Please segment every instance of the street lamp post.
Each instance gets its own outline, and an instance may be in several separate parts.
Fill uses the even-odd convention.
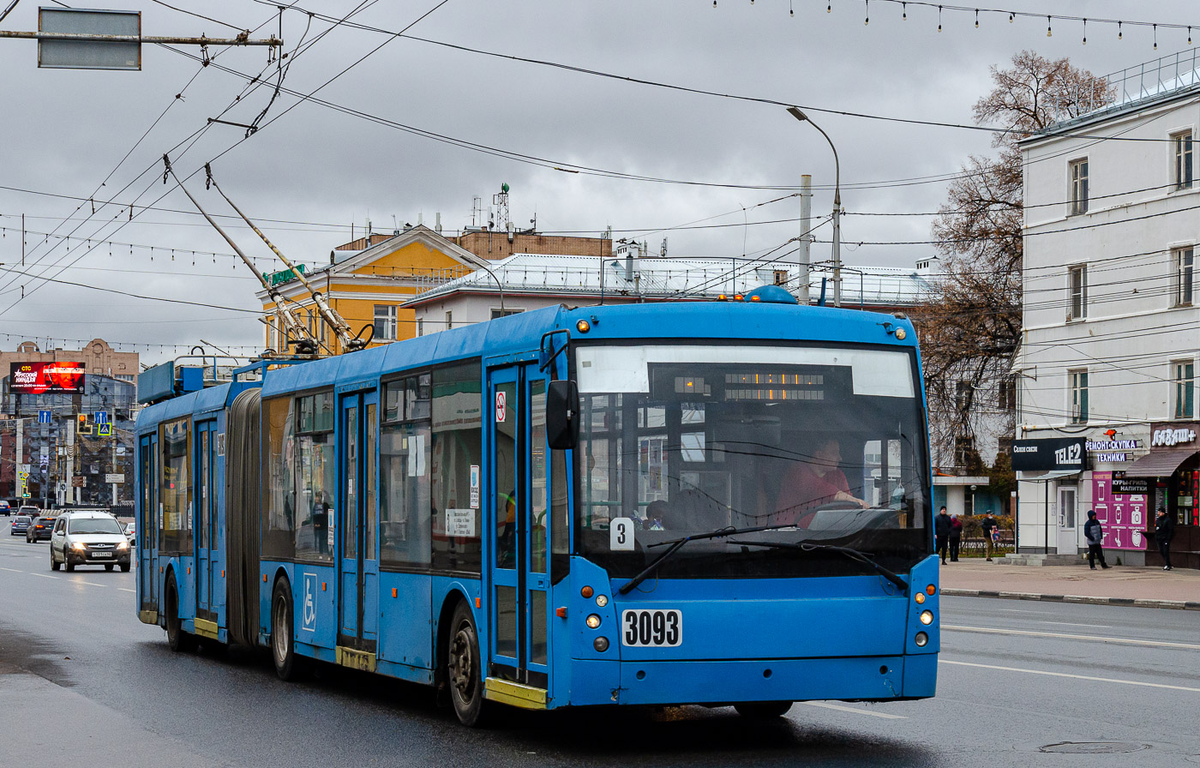
[[[825,137],[833,152],[835,163],[835,190],[832,217],[833,231],[832,258],[834,273],[834,307],[841,307],[841,278],[840,237],[840,165],[836,149],[828,134],[799,109],[795,107],[788,107],[787,110],[793,117],[802,122],[808,122]]]

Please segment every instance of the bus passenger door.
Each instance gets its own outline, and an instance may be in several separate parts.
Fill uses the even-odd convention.
[[[351,666],[373,670],[378,626],[378,562],[376,538],[376,452],[378,425],[376,392],[346,394],[341,398],[340,413],[341,438],[339,442],[341,489],[340,509],[341,525],[339,548],[339,662]],[[359,652],[346,654],[341,649]]]
[[[198,423],[196,430],[196,497],[194,506],[196,518],[194,522],[196,557],[196,618],[215,622],[212,593],[212,568],[217,541],[214,535],[215,504],[214,487],[215,464],[214,460],[215,420]]]
[[[159,526],[158,503],[158,459],[156,435],[148,435],[141,438],[139,445],[140,479],[139,498],[140,510],[135,527],[138,585],[141,601],[139,610],[144,616],[148,611],[157,614],[159,607],[159,594],[155,553]]]
[[[488,697],[520,706],[532,706],[528,688],[538,689],[543,707],[549,684],[548,550],[549,534],[549,464],[544,421],[546,380],[533,363],[489,370],[490,429],[488,442],[493,533],[490,560],[492,568],[489,620],[492,661],[489,668]],[[526,688],[512,688],[511,682]]]

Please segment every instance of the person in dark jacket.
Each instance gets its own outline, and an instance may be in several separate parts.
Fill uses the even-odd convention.
[[[951,562],[958,562],[958,558],[961,540],[963,525],[958,516],[951,516],[951,528],[949,534],[948,549]]]
[[[952,522],[950,517],[947,513],[945,506],[942,506],[938,514],[935,519],[935,532],[937,552],[940,556],[942,565],[946,563],[947,551],[949,536],[952,526]]]
[[[1155,537],[1161,555],[1164,561],[1163,570],[1172,570],[1170,555],[1170,545],[1174,532],[1174,522],[1163,507],[1158,506],[1155,524]]]
[[[1000,526],[998,522],[994,517],[990,510],[981,522],[981,529],[985,543],[986,553],[986,561],[992,561],[992,556],[995,545],[993,539],[993,530]]]
[[[1096,567],[1095,562],[1098,557],[1102,569],[1110,567],[1106,564],[1102,550],[1103,537],[1104,535],[1102,526],[1098,520],[1095,511],[1088,510],[1088,519],[1084,526],[1084,533],[1088,546],[1088,564],[1093,571]]]

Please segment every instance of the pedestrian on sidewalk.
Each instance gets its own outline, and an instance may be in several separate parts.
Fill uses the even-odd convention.
[[[1163,570],[1172,570],[1170,555],[1170,543],[1174,534],[1174,522],[1167,513],[1163,506],[1158,506],[1155,524],[1155,537],[1161,555],[1164,561]]]
[[[949,534],[948,549],[951,562],[957,562],[959,558],[959,554],[963,525],[958,516],[951,516],[951,528]]]
[[[946,564],[947,551],[949,534],[952,526],[951,518],[947,513],[946,507],[942,506],[938,514],[935,519],[935,531],[936,549],[941,558],[941,563]]]
[[[1110,568],[1105,561],[1102,549],[1103,538],[1104,534],[1102,526],[1098,520],[1094,510],[1088,510],[1088,519],[1084,526],[1084,533],[1088,546],[1088,564],[1093,571],[1096,567],[1095,562],[1098,557],[1102,569]]]
[[[993,531],[1000,527],[998,522],[989,510],[981,523],[981,527],[986,549],[986,561],[992,561],[992,555],[995,547]]]

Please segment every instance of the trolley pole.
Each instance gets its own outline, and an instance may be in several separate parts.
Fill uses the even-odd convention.
[[[801,229],[799,255],[798,298],[801,306],[808,306],[810,299],[809,289],[811,257],[810,253],[812,238],[811,231],[811,207],[812,195],[811,188],[812,176],[804,173],[801,177],[801,190],[800,194],[801,210]]]

